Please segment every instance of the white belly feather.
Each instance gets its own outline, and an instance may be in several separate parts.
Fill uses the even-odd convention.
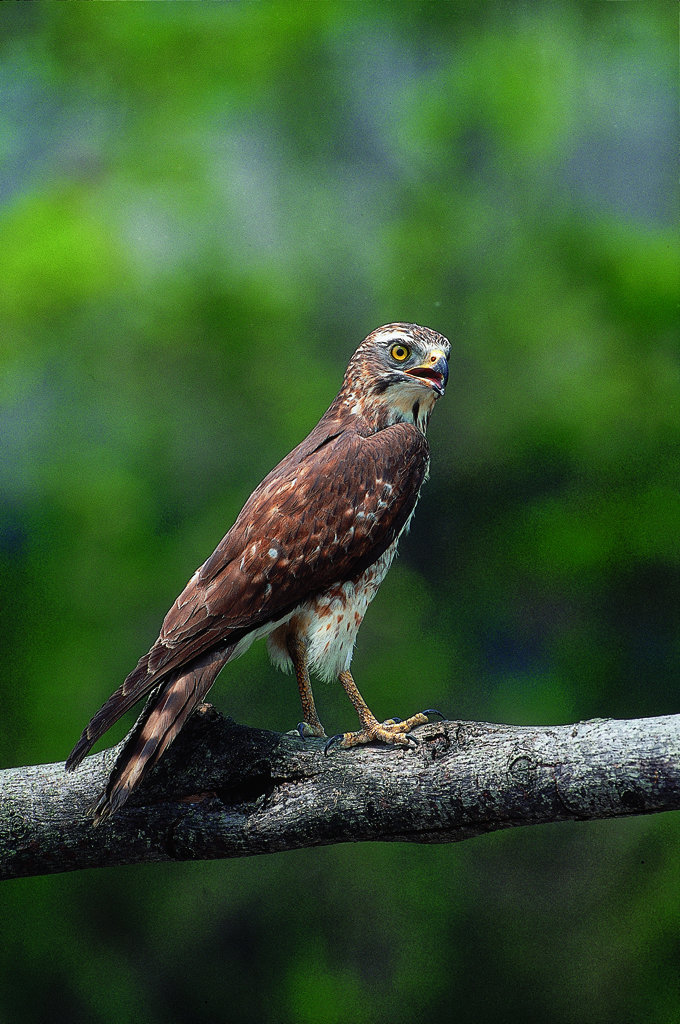
[[[308,668],[326,682],[336,678],[340,672],[349,669],[358,630],[369,604],[374,597],[395,556],[398,540],[395,540],[379,559],[364,572],[355,583],[339,583],[329,588],[322,594],[299,605],[283,625],[276,624],[268,639],[268,651],[273,664],[285,671],[290,671],[293,667],[285,642],[286,635],[292,627],[307,639]]]

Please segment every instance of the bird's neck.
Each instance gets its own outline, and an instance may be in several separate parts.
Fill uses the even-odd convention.
[[[413,424],[425,436],[436,398],[433,393],[422,389],[422,394],[415,395],[397,394],[384,404],[383,414],[386,426],[400,422],[405,422]],[[388,391],[386,397],[390,396]]]
[[[326,415],[330,419],[337,419],[346,423],[349,419],[354,421],[357,432],[366,435],[376,433],[394,424],[403,422],[412,424],[425,436],[436,398],[433,393],[421,389],[410,394],[389,389],[382,394],[371,396],[371,401],[366,401],[364,397],[351,392],[340,393]]]

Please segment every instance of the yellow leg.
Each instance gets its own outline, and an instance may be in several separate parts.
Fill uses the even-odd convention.
[[[326,752],[335,742],[339,746],[347,748],[376,741],[394,745],[409,746],[414,739],[408,735],[411,729],[428,721],[427,713],[419,713],[403,721],[389,719],[382,723],[378,722],[364,701],[349,671],[344,671],[339,674],[340,681],[356,710],[362,727],[359,731],[345,733],[331,738],[325,748]],[[439,713],[431,711],[428,713]]]
[[[316,737],[325,738],[326,734],[317,714],[308,670],[306,653],[307,646],[304,640],[296,633],[290,633],[286,638],[286,645],[292,660],[298,685],[303,715],[303,721],[298,724],[298,731],[302,737]]]

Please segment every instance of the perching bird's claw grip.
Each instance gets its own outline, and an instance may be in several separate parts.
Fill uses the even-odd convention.
[[[343,734],[336,734],[328,739],[328,740],[324,747],[324,755],[327,756],[330,749],[336,742],[343,739]]]

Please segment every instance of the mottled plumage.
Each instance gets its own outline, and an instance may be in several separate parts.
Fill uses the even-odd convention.
[[[248,499],[234,524],[207,561],[195,573],[166,616],[157,641],[91,721],[67,761],[67,769],[75,768],[99,737],[141,697],[152,693],[120,756],[94,813],[97,821],[116,811],[170,744],[198,703],[204,698],[222,667],[245,651],[254,640],[267,635],[271,660],[284,670],[295,669],[305,718],[299,727],[302,735],[325,735],[317,715],[309,681],[309,669],[324,679],[339,678],[357,709],[363,729],[336,738],[343,747],[376,739],[406,745],[408,729],[426,719],[421,714],[403,723],[377,723],[359,695],[349,671],[355,637],[363,616],[394,556],[399,536],[409,524],[430,464],[425,431],[434,402],[443,394],[448,374],[449,341],[430,329],[399,323],[380,328],[368,336],[351,359],[339,394],[310,435],[276,466]]]

